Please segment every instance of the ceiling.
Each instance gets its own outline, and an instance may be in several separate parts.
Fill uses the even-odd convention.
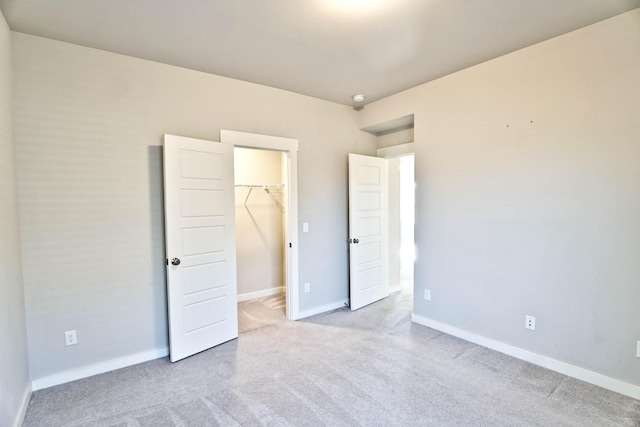
[[[0,0],[0,6],[12,30],[270,86],[352,106],[351,96],[359,92],[367,95],[366,103],[633,9],[640,6],[639,0],[123,0]]]

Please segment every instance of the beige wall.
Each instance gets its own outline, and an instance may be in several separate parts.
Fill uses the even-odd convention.
[[[280,207],[263,188],[236,187],[236,213],[237,275],[238,294],[240,298],[250,298],[253,294],[268,291],[274,291],[285,285],[284,274],[284,259],[283,213]],[[282,184],[282,153],[271,151],[235,148],[235,184],[247,185]],[[282,189],[273,189],[269,190],[277,202],[282,204]]]
[[[12,59],[11,34],[1,11],[0,14],[0,258],[1,262],[0,273],[0,340],[1,344],[0,357],[0,426],[17,426],[28,401],[30,388],[27,359],[27,348],[20,240],[13,129],[12,124]]]
[[[426,84],[368,105],[360,114],[361,128],[415,113],[416,226],[417,259],[415,274],[416,296],[430,288],[432,301],[416,298],[416,315],[635,385],[640,385],[640,360],[636,356],[636,343],[640,338],[638,303],[640,296],[640,110],[640,10],[636,10]],[[537,330],[533,332],[523,328],[526,314],[537,316]]]
[[[398,129],[391,131],[381,133],[378,137],[377,142],[377,148],[384,148],[402,144],[410,143],[414,141],[414,131],[413,127],[409,128],[403,129]]]
[[[15,91],[15,134],[24,264],[24,280],[32,378],[38,379],[102,361],[155,351],[167,347],[164,234],[161,143],[163,133],[167,133],[218,141],[220,128],[299,139],[299,221],[312,224],[312,232],[299,234],[299,283],[312,282],[312,293],[299,292],[301,312],[343,301],[347,298],[347,152],[375,155],[375,138],[357,129],[356,114],[352,108],[276,89],[13,32]],[[63,331],[77,329],[78,346],[64,347]]]

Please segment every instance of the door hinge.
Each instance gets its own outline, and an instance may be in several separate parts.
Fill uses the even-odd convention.
[[[166,262],[167,267],[169,265],[169,261],[167,257]]]
[[[289,248],[292,248],[292,243],[289,243]]]

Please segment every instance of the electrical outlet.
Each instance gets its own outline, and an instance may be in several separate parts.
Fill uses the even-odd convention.
[[[424,299],[428,301],[432,300],[431,299],[431,294],[430,290],[424,290]]]
[[[535,318],[534,316],[526,315],[525,320],[525,327],[526,329],[535,330]]]
[[[304,286],[304,291],[305,293],[309,293],[310,291],[310,283],[305,283]]]
[[[70,331],[66,331],[65,334],[65,342],[66,346],[69,346],[77,344],[77,339],[76,330],[72,330]]]

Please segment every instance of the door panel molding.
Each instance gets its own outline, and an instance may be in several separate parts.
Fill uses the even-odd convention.
[[[349,274],[350,308],[355,310],[386,297],[388,293],[388,167],[386,159],[354,154],[349,154]]]
[[[164,176],[165,230],[167,265],[167,288],[170,360],[174,362],[238,337],[236,262],[233,145],[172,135],[164,135]]]

